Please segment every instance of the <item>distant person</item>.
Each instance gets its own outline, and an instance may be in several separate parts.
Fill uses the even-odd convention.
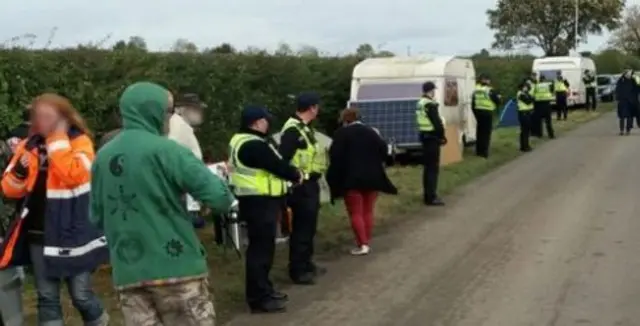
[[[30,116],[30,105],[22,111],[21,120],[22,120],[20,124],[8,132],[7,137],[6,141],[13,152],[16,148],[19,142],[27,138],[31,127]]]
[[[428,81],[422,85],[422,96],[418,101],[416,107],[416,124],[418,127],[419,136],[422,146],[423,170],[422,182],[423,186],[423,200],[425,205],[430,206],[444,206],[445,204],[437,194],[440,164],[441,147],[447,143],[444,120],[439,112],[439,105],[434,99],[436,88],[434,82]]]
[[[122,126],[121,123],[121,118],[117,110],[113,110],[109,118],[111,130],[102,135],[99,142],[98,148],[102,148],[102,147],[116,136],[120,131]]]
[[[595,111],[597,107],[597,79],[590,70],[585,70],[585,74],[583,78],[583,82],[586,88],[586,106],[585,104],[587,110]]]
[[[32,268],[38,303],[38,326],[62,325],[64,321],[60,292],[65,282],[73,305],[79,311],[85,325],[99,326],[108,325],[108,316],[98,296],[93,292],[91,278],[94,271],[108,260],[106,240],[102,232],[89,223],[89,199],[92,161],[94,156],[94,145],[91,139],[91,134],[84,121],[68,99],[56,94],[43,94],[34,99],[31,110],[31,136],[19,143],[1,181],[3,194],[9,198],[22,200],[21,215],[25,214],[24,218],[19,218],[8,232],[5,242],[11,244],[2,247],[0,269],[29,264]]]
[[[198,95],[193,93],[186,93],[177,98],[175,105],[175,111],[170,118],[169,125],[169,132],[168,137],[192,151],[197,158],[202,160],[202,151],[198,140],[193,129],[203,123],[203,111],[208,107],[205,103],[201,101]],[[191,197],[188,193],[185,198],[187,209],[193,217],[194,223],[194,227],[201,228],[205,226],[205,219],[200,215],[201,205]]]
[[[538,137],[542,137],[542,124],[546,126],[547,135],[550,139],[554,139],[555,135],[552,123],[551,111],[552,107],[552,102],[554,99],[554,88],[552,83],[546,79],[545,75],[541,75],[538,82],[535,86],[533,94],[535,99],[534,106],[534,113],[536,117],[532,122],[539,125],[532,125],[532,131],[535,131],[534,136]],[[538,135],[537,131],[541,131]]]
[[[384,164],[387,156],[387,145],[376,130],[362,123],[358,118],[358,111],[354,108],[346,108],[341,114],[342,127],[335,132],[330,149],[330,162],[326,178],[330,188],[332,201],[338,198],[344,198],[346,208],[349,215],[357,246],[351,251],[352,255],[366,255],[370,253],[370,245],[374,221],[374,213],[375,205],[379,192],[397,194],[397,190],[387,176]]]
[[[635,115],[635,111],[638,106],[637,85],[633,78],[633,70],[627,70],[618,80],[616,84],[616,97],[618,101],[617,108],[617,113],[619,121],[619,135],[629,135],[633,126],[633,119]]]
[[[192,218],[184,209],[183,194],[188,193],[211,209],[214,214],[228,213],[233,197],[225,182],[215,175],[187,148],[165,137],[168,121],[173,109],[173,98],[170,92],[159,85],[147,82],[138,82],[127,87],[120,97],[119,106],[124,123],[120,134],[99,151],[92,169],[91,192],[91,221],[104,230],[108,239],[113,284],[119,295],[125,326],[179,325],[184,326],[215,326],[215,313],[209,287],[206,252],[192,225]]]
[[[568,120],[568,101],[569,89],[570,85],[568,81],[562,77],[562,72],[558,71],[556,79],[554,82],[554,88],[556,104],[557,120]]]
[[[486,76],[480,76],[480,84],[477,84],[472,97],[472,107],[476,113],[477,126],[476,133],[476,155],[484,158],[488,158],[490,149],[491,137],[493,130],[493,120],[496,113],[496,110],[500,101],[499,96],[492,88],[490,79]]]
[[[520,86],[516,96],[518,108],[518,118],[520,126],[519,144],[521,152],[528,152],[532,150],[530,143],[531,121],[534,105],[534,99],[529,90],[529,84],[525,82],[520,85]]]

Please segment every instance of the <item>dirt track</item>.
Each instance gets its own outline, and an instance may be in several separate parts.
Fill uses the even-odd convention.
[[[373,255],[362,258],[347,257],[327,265],[330,272],[315,288],[297,287],[287,289],[291,299],[288,313],[278,315],[240,316],[229,325],[328,326],[445,326],[558,326],[579,325],[612,326],[640,325],[640,135],[622,137],[615,135],[616,123],[614,115],[608,115],[539,148],[481,179],[447,199],[448,205],[444,210],[426,209],[420,217],[376,240]]]

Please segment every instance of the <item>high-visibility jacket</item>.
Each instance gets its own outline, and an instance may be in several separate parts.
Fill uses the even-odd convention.
[[[432,122],[428,116],[425,108],[428,103],[436,102],[431,99],[426,97],[421,97],[418,101],[416,105],[416,122],[419,131],[429,132],[434,131],[434,126]],[[445,126],[445,119],[439,111],[439,115],[443,126]]]
[[[534,106],[534,103],[532,103],[528,104],[520,100],[521,95],[525,94],[523,93],[525,92],[519,91],[517,93],[517,99],[518,111],[529,111],[533,110]]]
[[[529,87],[528,93],[533,96],[534,95],[535,87],[536,83],[537,85],[537,81],[527,80],[527,83]]]
[[[79,271],[92,271],[108,261],[109,256],[105,235],[89,222],[89,201],[91,185],[91,167],[94,156],[94,146],[90,138],[74,128],[67,133],[54,133],[45,139],[47,164],[43,164],[42,157],[34,137],[22,141],[17,147],[14,155],[4,173],[1,183],[2,190],[5,196],[12,199],[22,199],[28,205],[39,172],[42,168],[47,170],[46,198],[42,205],[46,205],[43,252],[47,267],[47,277],[67,277]],[[23,209],[13,222],[1,247],[0,258],[0,269],[29,263],[25,226],[27,211]],[[20,179],[14,171],[23,155],[29,155],[26,178]]]
[[[231,139],[229,145],[229,163],[231,170],[229,179],[233,191],[236,196],[262,196],[277,197],[285,195],[287,191],[286,185],[286,181],[281,179],[267,171],[260,169],[251,168],[244,165],[238,158],[238,154],[242,146],[249,141],[261,141],[267,143],[263,138],[247,133],[237,133]],[[278,152],[271,144],[267,144],[279,158],[281,156]]]
[[[300,134],[307,145],[305,149],[298,149],[291,160],[291,164],[298,168],[306,175],[313,173],[325,174],[328,166],[328,153],[326,148],[322,147],[320,143],[316,140],[314,135],[315,131],[307,125],[297,119],[289,118],[285,123],[281,131],[282,134],[290,128],[295,128]]]
[[[597,82],[595,78],[593,78],[591,82],[585,83],[585,86],[588,88],[595,88],[597,86]]]
[[[476,85],[473,95],[475,105],[475,109],[481,110],[485,110],[494,111],[497,107],[490,97],[490,93],[492,89],[490,86],[482,85],[478,84],[480,85]]]
[[[565,84],[565,81],[563,80],[556,80],[554,83],[554,91],[557,93],[567,92],[568,90],[568,89]]]
[[[543,81],[545,82],[539,82],[535,85],[534,92],[533,96],[534,94],[535,101],[551,101],[555,99],[555,97],[553,93],[552,95],[551,88],[551,83],[547,81]]]

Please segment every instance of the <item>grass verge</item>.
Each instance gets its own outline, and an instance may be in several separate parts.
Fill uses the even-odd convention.
[[[219,320],[221,324],[243,309],[244,274],[242,262],[230,251],[225,253],[214,245],[212,230],[210,228],[201,233],[202,240],[209,245],[209,263],[211,271],[211,278]],[[443,167],[440,182],[440,193],[445,194],[466,183],[512,160],[520,155],[517,142],[518,128],[503,128],[495,130],[492,140],[490,159],[483,159],[473,156],[471,149],[465,149],[465,161]],[[379,232],[410,217],[421,208],[421,168],[416,166],[389,168],[389,175],[400,191],[399,196],[382,196],[378,202],[376,220]],[[333,206],[327,205],[322,207],[317,242],[317,251],[323,255],[335,255],[347,244],[352,241],[352,235],[342,202]],[[97,272],[94,279],[95,287],[112,317],[111,325],[123,325],[115,294],[112,289],[109,271],[105,270]],[[554,122],[554,126],[558,136],[611,110],[613,105],[601,106],[600,111],[593,113],[578,111],[571,112],[568,121]],[[26,282],[24,302],[29,325],[36,325],[36,294],[31,282]],[[287,257],[286,248],[280,248],[277,254],[273,275],[275,283],[282,285],[287,284],[286,273],[286,263]],[[66,296],[63,297],[66,325],[82,325],[82,321]],[[533,147],[546,141],[534,139]]]

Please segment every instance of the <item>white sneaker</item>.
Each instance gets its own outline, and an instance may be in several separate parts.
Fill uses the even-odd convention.
[[[352,250],[351,251],[351,255],[358,256],[364,255],[368,255],[369,254],[371,249],[370,248],[368,245],[365,245],[361,246]]]

